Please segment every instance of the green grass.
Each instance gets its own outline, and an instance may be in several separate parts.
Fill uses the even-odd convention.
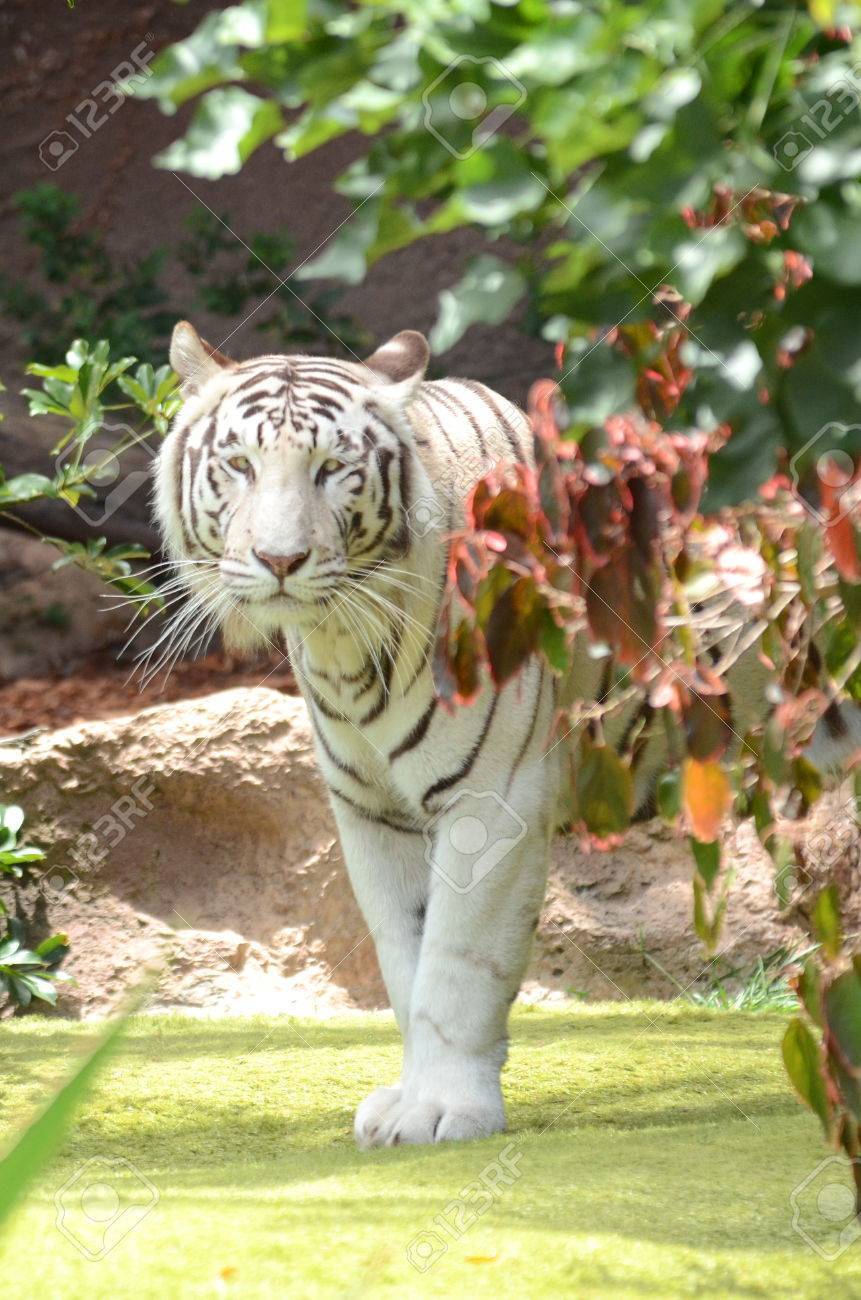
[[[474,1144],[357,1153],[350,1134],[352,1111],[367,1090],[396,1076],[400,1050],[392,1020],[377,1015],[324,1022],[263,1018],[214,1022],[138,1017],[81,1114],[56,1165],[15,1217],[0,1244],[4,1294],[88,1297],[476,1296],[676,1297],[840,1297],[861,1294],[861,1241],[828,1263],[793,1231],[790,1194],[827,1156],[816,1121],[796,1104],[785,1083],[777,1049],[784,1015],[716,1012],[673,1004],[642,1003],[517,1012],[505,1081],[511,1133]],[[126,1157],[150,1181],[160,1198],[152,1210],[101,1260],[90,1263],[55,1227],[54,1193],[91,1157]],[[20,1122],[95,1035],[91,1027],[30,1019],[0,1026],[0,1091],[3,1127]],[[483,1212],[456,1241],[442,1225],[459,1217],[448,1205],[493,1162],[510,1141],[519,1178],[471,1200]],[[448,1247],[428,1271],[418,1272],[406,1258],[409,1242],[428,1230]],[[89,1175],[111,1180],[123,1205],[146,1194],[130,1173]],[[79,1195],[66,1194],[68,1227],[90,1233],[99,1225],[83,1217]],[[817,1239],[827,1240],[816,1206],[817,1182],[802,1203],[808,1227]],[[849,1182],[840,1169],[823,1177]]]

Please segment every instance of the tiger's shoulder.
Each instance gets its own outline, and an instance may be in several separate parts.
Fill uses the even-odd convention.
[[[525,413],[503,396],[478,381],[454,378],[423,382],[409,409],[409,417],[415,431],[417,449],[432,479],[465,491],[500,462],[533,463],[531,426]]]

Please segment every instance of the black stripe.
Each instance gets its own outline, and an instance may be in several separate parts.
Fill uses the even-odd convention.
[[[447,582],[451,545],[450,540],[444,547],[442,571],[438,579],[438,588],[439,596],[426,643],[417,667],[406,688],[402,693],[404,697],[408,694],[419,679],[431,660],[435,643],[443,605],[447,591]],[[446,532],[450,532],[452,525],[452,510],[450,506],[447,519]]]
[[[462,414],[469,422],[477,438],[482,457],[487,457],[487,446],[482,431],[478,422],[463,400],[453,394],[437,388],[434,393],[449,409]]]
[[[178,436],[176,487],[175,506],[182,533],[183,541],[186,551],[190,554],[194,545],[186,523],[184,504],[185,461],[187,452],[187,443],[190,431],[189,426],[180,432]]]
[[[342,403],[333,398],[320,393],[314,392],[313,397],[315,402],[322,408],[328,412],[333,410],[341,413],[346,409]]]
[[[307,686],[312,699],[313,703],[323,715],[331,720],[341,722],[346,722],[350,721],[347,716],[332,709],[313,687],[306,677]]]
[[[396,453],[390,449],[378,449],[375,453],[382,485],[382,500],[377,509],[377,517],[381,521],[378,528],[371,541],[350,555],[350,559],[357,559],[374,551],[385,538],[393,519],[393,513],[390,501],[391,487],[390,469]]]
[[[369,783],[349,764],[340,759],[332,749],[321,726],[315,722],[314,730],[326,756],[335,767],[362,786],[367,787]]]
[[[469,774],[483,746],[491,726],[499,700],[499,693],[494,693],[482,730],[477,740],[459,769],[453,773],[435,783],[427,790],[422,798],[422,806],[427,810],[428,800],[437,794],[450,788]]]
[[[484,385],[472,380],[463,380],[462,382],[484,400],[496,417],[518,462],[526,462],[528,458],[517,438],[517,431],[496,403],[491,391]]]
[[[359,395],[350,392],[350,390],[333,380],[320,378],[313,379],[313,388],[321,387],[337,393],[349,400],[353,400]]]
[[[259,397],[274,401],[280,398],[286,388],[290,373],[284,374],[271,370],[254,374],[232,389],[229,395],[235,397],[240,393],[245,392],[265,382],[276,380],[280,385],[281,391],[272,392],[265,389],[261,390]]]
[[[397,823],[384,814],[370,811],[358,804],[333,786],[329,785],[330,792],[350,807],[358,816],[367,821],[385,826],[391,830],[406,834],[422,834],[420,828]]]
[[[431,699],[429,706],[405,738],[389,755],[389,761],[392,762],[408,752],[421,742],[427,732],[436,709],[438,702],[437,698],[434,694]]]
[[[380,699],[359,722],[358,727],[366,726],[379,718],[389,703],[391,681],[403,634],[403,623],[399,623],[395,628],[393,644],[391,649],[384,643],[381,647],[381,654],[383,658]]]
[[[448,445],[453,456],[458,457],[458,452],[449,435],[438,415],[431,405],[429,398],[429,389],[426,387],[419,400],[424,401],[427,410]]]
[[[296,368],[298,377],[303,380],[319,376],[330,377],[334,375],[343,380],[354,383],[358,386],[366,386],[363,379],[355,373],[350,364],[342,362],[332,358],[316,357],[305,357],[300,360]]]
[[[521,745],[509,776],[506,788],[506,796],[510,790],[516,771],[526,754],[533,738],[537,723],[543,691],[545,675],[545,666],[543,661],[540,666],[539,680],[531,722],[528,730]]]

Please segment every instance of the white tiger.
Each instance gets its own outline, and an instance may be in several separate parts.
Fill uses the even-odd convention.
[[[405,1047],[401,1081],[373,1092],[356,1111],[355,1134],[360,1147],[477,1138],[504,1129],[500,1075],[507,1051],[507,1019],[520,985],[543,899],[559,781],[559,750],[546,747],[556,704],[554,677],[536,661],[499,694],[487,682],[476,704],[449,714],[435,699],[431,662],[446,580],[449,532],[462,526],[464,497],[483,467],[500,460],[530,462],[533,445],[528,420],[514,405],[477,382],[455,380],[423,382],[429,346],[416,331],[401,332],[361,364],[304,356],[266,356],[238,364],[226,359],[184,322],[175,328],[170,359],[187,399],[159,455],[156,506],[168,550],[195,602],[219,620],[228,644],[242,649],[284,637],[312,722],[353,888],[368,924]]]

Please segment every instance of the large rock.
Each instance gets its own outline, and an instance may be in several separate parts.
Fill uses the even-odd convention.
[[[372,942],[352,897],[323,784],[316,767],[305,705],[300,699],[258,686],[145,710],[129,717],[75,726],[0,748],[0,800],[24,805],[31,839],[48,846],[50,872],[42,892],[26,891],[22,903],[36,929],[63,927],[73,946],[67,965],[78,981],[64,992],[62,1007],[71,1014],[90,1015],[104,1011],[153,959],[161,964],[155,1006],[207,1013],[260,1011],[321,1012],[386,1004]],[[635,826],[621,849],[587,855],[572,836],[557,839],[547,900],[525,996],[584,994],[594,997],[672,996],[702,973],[706,961],[692,929],[689,846],[658,822]],[[725,964],[749,966],[756,958],[802,936],[780,916],[773,898],[771,865],[749,827],[741,827],[724,846],[736,873],[721,950]]]
[[[35,914],[46,926],[63,925],[73,946],[67,966],[78,982],[64,997],[64,1006],[84,1014],[103,1009],[155,956],[167,963],[157,994],[158,1006],[211,1009],[308,1011],[316,997],[322,1006],[373,1005],[381,999],[380,982],[373,950],[344,874],[325,791],[316,768],[303,701],[263,688],[227,691],[198,700],[145,710],[131,717],[71,727],[35,738],[29,745],[0,747],[0,788],[4,802],[20,802],[27,812],[30,838],[49,847],[49,876]]]

